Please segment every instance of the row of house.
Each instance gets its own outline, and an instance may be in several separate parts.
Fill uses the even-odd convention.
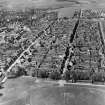
[[[102,43],[100,37],[99,29],[98,26],[98,22],[92,22],[90,19],[90,21],[88,20],[83,20],[85,19],[81,20],[80,24],[79,24],[75,38],[73,43],[75,47],[74,50],[74,54],[76,62],[76,64],[74,65],[76,68],[73,69],[76,69],[77,67],[78,70],[80,65],[80,69],[82,67],[81,71],[82,70],[86,70],[84,69],[88,70],[88,71],[93,69],[97,71],[100,71],[101,68],[103,68],[101,62],[103,57],[102,56],[99,52],[103,53],[102,52],[101,47]],[[98,29],[95,31],[93,30]],[[91,28],[92,26],[92,30]]]

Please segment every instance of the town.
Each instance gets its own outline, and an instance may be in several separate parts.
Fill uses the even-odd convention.
[[[35,8],[28,8],[16,10],[14,9],[0,9],[0,105],[105,105],[105,44],[105,9],[98,9],[82,8],[74,9],[70,16],[64,16],[60,17],[58,10],[59,8],[54,9],[49,7],[50,8],[39,8],[33,7]],[[61,6],[60,10],[65,8]]]
[[[85,10],[79,10],[74,12],[74,16],[71,18],[66,17],[60,18],[58,18],[58,13],[50,10],[32,9],[26,9],[28,10],[20,11],[11,11],[1,10],[0,13],[0,66],[1,72],[3,72],[6,74],[7,78],[15,77],[23,75],[45,78],[59,79],[64,78],[62,79],[71,80],[69,79],[75,80],[75,81],[79,79],[88,80],[92,77],[92,84],[95,80],[98,81],[104,81],[105,77],[104,73],[105,69],[104,37],[102,27],[104,27],[103,22],[105,17],[104,12],[105,11]]]

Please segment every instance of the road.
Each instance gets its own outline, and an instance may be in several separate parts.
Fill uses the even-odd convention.
[[[63,86],[59,86],[58,82],[49,81],[43,80],[39,80],[39,82],[37,82],[36,83],[35,78],[29,77],[19,77],[21,78],[14,79],[10,79],[4,84],[4,88],[0,89],[0,105],[105,105],[105,86],[100,86],[85,84],[86,85],[82,84],[80,86],[80,83],[74,84],[67,84]]]

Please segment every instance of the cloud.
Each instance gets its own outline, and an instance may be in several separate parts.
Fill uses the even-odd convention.
[[[62,2],[70,2],[79,3],[79,1],[77,0],[57,0],[55,1]]]

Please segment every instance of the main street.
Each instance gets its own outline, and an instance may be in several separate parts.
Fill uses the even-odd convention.
[[[105,86],[103,85],[96,85],[88,83],[75,83],[77,84],[68,83],[63,86],[60,86],[57,81],[45,80],[38,79],[40,80],[38,81],[36,81],[35,78],[29,77],[23,77],[25,76],[14,79],[8,79],[8,81],[2,86],[5,88],[0,89],[0,105],[105,105]]]

